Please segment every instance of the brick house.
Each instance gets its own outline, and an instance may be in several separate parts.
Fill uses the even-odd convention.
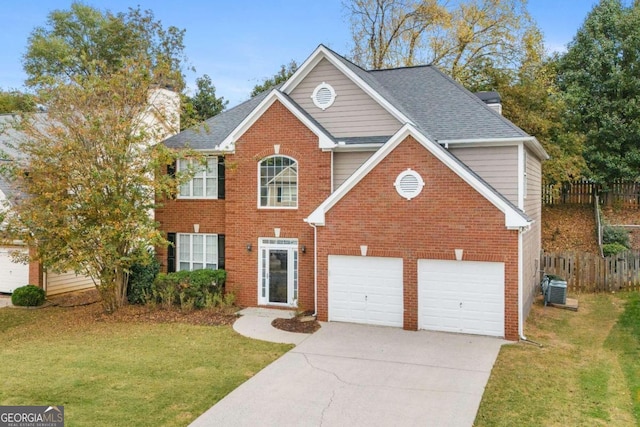
[[[540,247],[540,194],[541,162],[548,156],[538,142],[499,114],[499,102],[490,94],[474,95],[431,66],[365,71],[321,44],[288,81],[208,120],[199,131],[187,130],[165,140],[166,146],[177,149],[188,147],[207,155],[208,163],[191,181],[181,187],[178,196],[156,211],[156,218],[174,246],[157,251],[165,271],[204,268],[225,268],[228,273],[227,290],[236,293],[238,303],[245,306],[300,307],[315,311],[321,321],[339,321],[498,336],[516,341],[523,333],[523,324],[537,291]],[[183,160],[176,168],[187,167]]]

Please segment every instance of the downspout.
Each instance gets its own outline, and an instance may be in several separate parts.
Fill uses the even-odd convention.
[[[524,333],[524,323],[523,316],[524,312],[523,301],[523,268],[524,264],[523,249],[523,233],[524,229],[520,228],[518,232],[518,334],[520,340],[527,341],[527,339]]]
[[[536,342],[528,339],[524,334],[524,315],[523,292],[523,278],[524,274],[523,269],[524,265],[523,248],[523,233],[527,230],[524,227],[519,229],[518,242],[518,267],[519,271],[518,276],[518,335],[521,342],[532,344],[542,348],[542,344]]]
[[[314,311],[313,316],[317,316],[318,291],[317,282],[317,227],[315,224],[309,223],[312,228],[313,226],[314,232]]]

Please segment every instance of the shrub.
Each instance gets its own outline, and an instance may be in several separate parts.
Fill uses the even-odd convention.
[[[39,306],[43,304],[45,300],[45,292],[42,288],[32,285],[25,285],[27,286],[20,287],[14,290],[11,300],[13,305],[20,306]]]
[[[627,249],[631,248],[630,247],[630,240],[629,233],[625,228],[619,227],[605,226],[603,230],[603,244],[612,244],[616,243],[623,246]]]
[[[176,300],[178,285],[178,278],[172,273],[169,274],[159,273],[154,281],[152,291],[152,296],[155,301],[160,303],[163,308],[168,309],[172,307]]]
[[[619,243],[607,243],[602,246],[603,254],[606,257],[618,255],[620,253],[624,252],[628,250],[628,248],[623,245]]]
[[[163,307],[168,308],[179,301],[183,310],[188,311],[193,308],[201,308],[214,306],[223,292],[226,275],[225,270],[212,270],[204,269],[193,271],[181,271],[173,273],[163,274],[158,274],[153,285],[153,295],[155,300],[159,302]]]
[[[129,304],[145,304],[152,295],[153,291],[153,283],[160,270],[160,264],[156,258],[152,253],[148,253],[148,258],[145,262],[137,263],[132,266],[129,277],[127,292],[127,296]]]

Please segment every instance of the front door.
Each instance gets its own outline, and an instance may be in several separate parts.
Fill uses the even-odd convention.
[[[259,251],[260,255],[259,266],[259,283],[258,296],[259,304],[264,305],[278,305],[297,306],[298,280],[298,244],[297,239],[285,239],[261,238],[259,244]]]

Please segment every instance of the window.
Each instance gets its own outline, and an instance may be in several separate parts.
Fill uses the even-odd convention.
[[[273,156],[262,160],[259,164],[259,207],[290,208],[297,208],[298,187],[297,183],[298,171],[297,162],[291,158],[280,156]]]
[[[187,159],[180,159],[177,164],[177,168],[179,172],[185,172],[191,168],[196,172],[191,180],[181,185],[179,191],[179,198],[218,198],[218,162],[217,157],[209,157],[204,165],[195,160]]]
[[[186,270],[190,271],[204,269],[218,269],[218,236],[214,234],[183,234],[179,233],[177,236],[178,270]]]

